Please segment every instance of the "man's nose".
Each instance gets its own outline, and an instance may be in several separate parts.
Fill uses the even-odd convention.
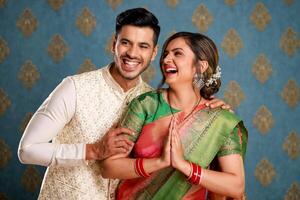
[[[133,46],[130,47],[127,51],[128,52],[126,52],[129,57],[133,58],[137,57],[138,53],[138,48],[137,47],[133,45]]]

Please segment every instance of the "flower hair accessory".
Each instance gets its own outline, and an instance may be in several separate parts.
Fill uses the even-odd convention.
[[[217,83],[217,79],[220,79],[221,77],[221,69],[219,65],[218,65],[216,69],[216,71],[205,83],[205,84],[207,87],[213,84],[213,83]]]

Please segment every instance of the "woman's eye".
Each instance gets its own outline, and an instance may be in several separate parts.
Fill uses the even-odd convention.
[[[180,52],[174,52],[175,57],[176,56],[179,56],[183,54]]]

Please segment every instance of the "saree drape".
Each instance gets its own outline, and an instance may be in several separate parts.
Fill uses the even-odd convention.
[[[181,111],[173,108],[165,101],[162,90],[145,93],[141,95],[132,101],[121,125],[121,126],[129,128],[135,131],[136,135],[132,136],[131,140],[135,142],[135,146],[132,153],[133,157],[147,158],[160,157],[165,138],[166,138],[171,120],[176,120],[180,136],[184,151],[184,156],[186,160],[193,162],[204,168],[208,168],[215,157],[233,154],[241,154],[244,158],[247,144],[247,131],[242,122],[236,115],[225,110],[219,109],[211,109],[202,104],[196,107],[188,118],[184,118]],[[117,199],[165,199],[205,199],[207,194],[206,189],[199,186],[193,186],[187,181],[185,176],[180,172],[170,167],[151,174],[150,178],[139,178],[121,181],[117,193]]]

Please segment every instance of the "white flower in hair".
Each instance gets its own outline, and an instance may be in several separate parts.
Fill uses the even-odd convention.
[[[213,83],[217,83],[217,79],[220,79],[221,77],[221,69],[219,65],[216,67],[216,72],[207,80],[205,84],[207,87],[213,84]]]

